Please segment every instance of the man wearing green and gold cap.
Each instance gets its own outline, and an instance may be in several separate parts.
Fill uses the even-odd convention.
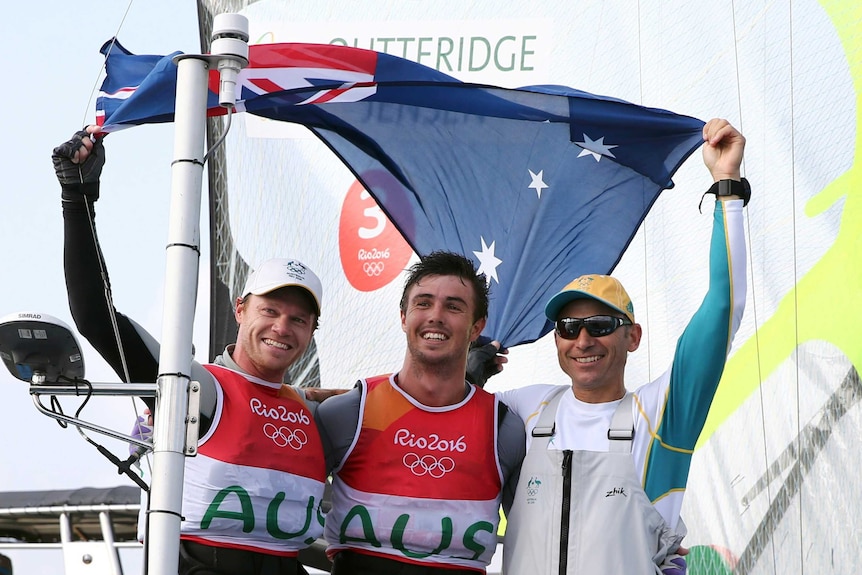
[[[571,386],[533,385],[500,393],[500,398],[526,422],[527,450],[508,523],[504,546],[504,572],[512,575],[564,573],[677,574],[686,570],[680,545],[686,530],[679,516],[694,447],[702,429],[745,305],[746,267],[743,211],[751,191],[739,172],[746,139],[725,120],[713,119],[704,126],[704,161],[716,183],[707,191],[716,195],[709,260],[709,291],[678,341],[671,367],[654,381],[626,386],[624,379],[627,354],[638,350],[643,332],[630,297],[616,277],[594,274],[577,277],[546,303],[545,315],[554,324],[558,363],[571,380]]]

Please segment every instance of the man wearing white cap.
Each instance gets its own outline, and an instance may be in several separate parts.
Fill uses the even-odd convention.
[[[643,328],[635,320],[634,306],[621,283],[611,276],[585,275],[573,280],[548,302],[544,313],[555,326],[555,339],[560,366],[571,379],[571,386],[535,385],[500,393],[502,400],[526,422],[528,446],[507,527],[504,549],[504,572],[512,575],[592,572],[636,574],[684,572],[685,564],[676,553],[686,530],[679,516],[693,450],[707,415],[745,305],[746,263],[742,212],[751,191],[739,172],[745,143],[743,136],[724,120],[712,120],[704,126],[704,160],[716,184],[707,192],[716,194],[709,264],[709,291],[679,340],[671,368],[657,379],[628,392],[623,378],[627,354],[639,348]]]
[[[322,534],[323,520],[320,508],[326,475],[322,444],[314,420],[317,403],[306,403],[305,391],[283,384],[286,371],[307,350],[319,320],[322,292],[321,281],[308,267],[294,259],[270,259],[259,266],[250,276],[233,309],[238,326],[237,340],[209,365],[193,364],[191,378],[201,383],[201,433],[198,456],[186,459],[182,507],[180,573],[206,575],[285,575],[306,573],[296,556]],[[64,265],[70,309],[79,331],[125,381],[142,382],[157,380],[159,344],[139,325],[113,308],[103,259],[93,225],[104,151],[101,139],[93,140],[86,130],[54,149],[53,161],[62,192],[64,223]]]

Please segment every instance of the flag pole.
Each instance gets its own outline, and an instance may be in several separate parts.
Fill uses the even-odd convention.
[[[193,328],[199,269],[201,193],[206,112],[208,61],[204,58],[189,56],[178,60],[174,147],[171,175],[171,198],[166,259],[163,323],[159,361],[158,402],[154,422],[153,478],[151,483],[146,564],[150,575],[172,575],[178,572],[179,547],[186,440],[186,421],[192,357]]]
[[[176,575],[178,568],[185,456],[194,456],[197,451],[197,434],[186,434],[189,420],[197,421],[199,413],[189,414],[189,393],[193,384],[190,377],[193,357],[193,328],[199,273],[200,239],[200,223],[209,68],[217,68],[221,74],[220,105],[233,107],[235,103],[237,72],[248,63],[248,20],[239,14],[221,14],[214,18],[211,55],[184,55],[176,57],[177,67],[174,150],[171,172],[171,197],[166,258],[164,308],[159,366],[157,405],[154,423],[153,473],[148,516],[148,548],[146,562],[149,575]]]

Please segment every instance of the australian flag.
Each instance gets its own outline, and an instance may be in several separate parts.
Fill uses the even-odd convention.
[[[674,186],[670,177],[702,141],[702,120],[559,86],[536,86],[514,89],[464,83],[428,67],[387,54],[343,46],[304,44],[251,45],[248,67],[239,74],[237,111],[304,125],[325,142],[356,175],[419,256],[435,250],[451,250],[472,258],[491,285],[491,308],[484,335],[510,346],[538,339],[552,328],[542,312],[547,300],[575,277],[587,273],[611,273],[661,190]],[[107,76],[97,103],[97,119],[108,131],[125,126],[172,120],[177,72],[171,57],[132,55],[113,40],[101,48],[107,59]],[[209,114],[226,113],[217,103],[218,79],[214,71],[210,81]]]

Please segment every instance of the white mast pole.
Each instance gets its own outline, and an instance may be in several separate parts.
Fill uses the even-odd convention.
[[[223,14],[214,17],[212,55],[191,55],[178,57],[174,150],[168,242],[166,252],[165,297],[154,433],[153,475],[151,484],[147,562],[149,575],[175,575],[178,570],[179,549],[185,456],[196,454],[196,444],[186,445],[194,318],[199,272],[201,191],[202,185],[209,67],[211,62],[221,73],[220,105],[231,108],[235,105],[237,73],[248,63],[248,21],[243,15]]]
[[[168,240],[166,255],[165,288],[157,399],[154,424],[153,476],[151,481],[147,564],[150,575],[175,575],[178,571],[179,545],[184,471],[187,409],[192,357],[193,328],[199,269],[200,218],[206,109],[208,64],[206,59],[189,56],[178,61],[174,146]]]

